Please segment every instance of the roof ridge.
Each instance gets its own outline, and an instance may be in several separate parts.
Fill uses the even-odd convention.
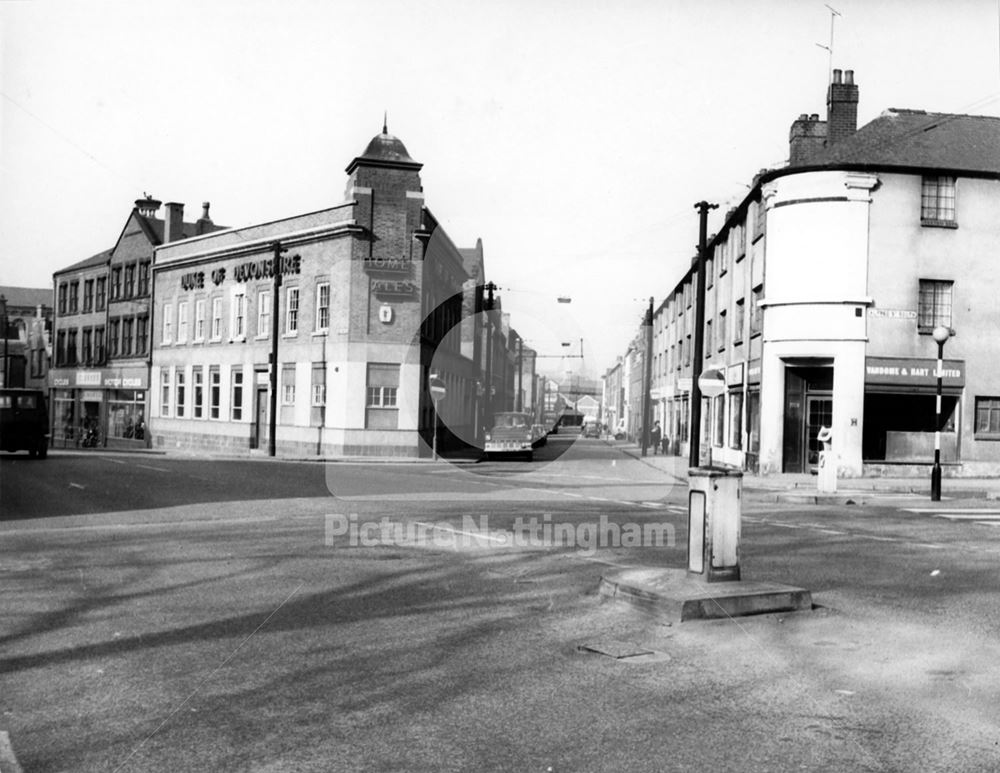
[[[963,113],[938,112],[919,109],[888,107],[879,117],[883,117],[890,113],[913,115],[922,115],[931,118],[965,118],[986,119],[1000,121],[1000,116]]]

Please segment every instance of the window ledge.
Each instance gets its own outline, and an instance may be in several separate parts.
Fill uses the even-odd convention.
[[[328,336],[329,334],[329,329],[324,329],[322,330],[318,330],[313,332],[312,334],[314,337],[319,336]]]
[[[945,220],[929,218],[921,218],[921,226],[926,227],[935,227],[957,229],[958,225],[957,221],[951,220]]]
[[[918,335],[932,335],[936,327],[926,326],[918,326]],[[956,332],[954,328],[949,328],[949,339],[956,336]]]
[[[974,434],[974,440],[977,441],[981,440],[986,441],[1000,441],[1000,433],[989,433],[982,432]]]

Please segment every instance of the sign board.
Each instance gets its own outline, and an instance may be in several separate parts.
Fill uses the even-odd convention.
[[[724,371],[717,369],[706,369],[700,376],[698,380],[699,389],[704,397],[712,398],[720,395],[724,393],[726,389],[726,383]]]
[[[445,397],[446,393],[446,388],[444,382],[439,377],[432,375],[429,379],[428,384],[432,400],[436,403]]]
[[[899,386],[920,386],[931,387],[936,386],[937,374],[937,358],[913,358],[865,357],[865,384],[881,384]],[[943,361],[942,383],[944,387],[963,387],[965,382],[965,360],[947,360]]]
[[[913,310],[899,309],[889,309],[869,308],[868,312],[870,317],[875,318],[902,319],[912,320],[918,317],[917,311]]]

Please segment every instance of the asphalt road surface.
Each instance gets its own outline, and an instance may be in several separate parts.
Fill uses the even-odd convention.
[[[548,461],[478,464],[332,464],[194,459],[154,455],[54,454],[45,462],[0,458],[0,580],[6,597],[0,612],[0,723],[26,771],[542,771],[982,771],[1000,768],[1000,657],[998,598],[999,516],[981,503],[944,503],[936,510],[913,498],[864,507],[806,508],[745,496],[741,561],[745,576],[807,586],[818,606],[812,612],[671,625],[595,595],[601,573],[620,566],[683,566],[686,552],[686,487],[672,476],[595,439],[555,448]],[[607,523],[658,527],[667,544],[596,548],[583,544],[603,518]],[[534,522],[567,539],[515,544],[510,536]]]

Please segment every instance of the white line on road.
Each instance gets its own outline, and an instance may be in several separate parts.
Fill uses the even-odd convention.
[[[170,470],[166,468],[157,467],[153,466],[140,464],[136,464],[135,466],[141,468],[155,471],[164,472],[170,472]]]
[[[425,522],[414,522],[418,525],[426,527],[433,530],[438,530],[475,538],[485,539],[497,542],[506,543],[507,541],[506,537],[487,535],[459,530],[444,526]]]
[[[48,527],[33,529],[26,529],[0,530],[0,534],[7,535],[30,535],[48,533],[63,533],[73,531],[96,531],[112,529],[127,529],[160,528],[183,526],[208,526],[252,523],[278,520],[277,516],[260,516],[258,517],[248,517],[217,519],[208,520],[204,519],[184,521],[168,521],[144,523],[126,524],[119,523],[113,524],[96,524],[77,526],[55,527]]]
[[[105,461],[112,463],[123,465],[127,463],[123,460],[106,457],[100,457]]]
[[[644,501],[640,503],[643,506],[653,508],[662,508],[667,506],[662,503],[650,501]]]
[[[967,514],[969,513],[981,515],[1000,515],[1000,509],[996,508],[901,508],[902,511],[921,514],[929,513],[939,515],[952,514]]]
[[[82,490],[86,488],[84,485],[72,482],[70,482],[69,485],[70,487]]]

